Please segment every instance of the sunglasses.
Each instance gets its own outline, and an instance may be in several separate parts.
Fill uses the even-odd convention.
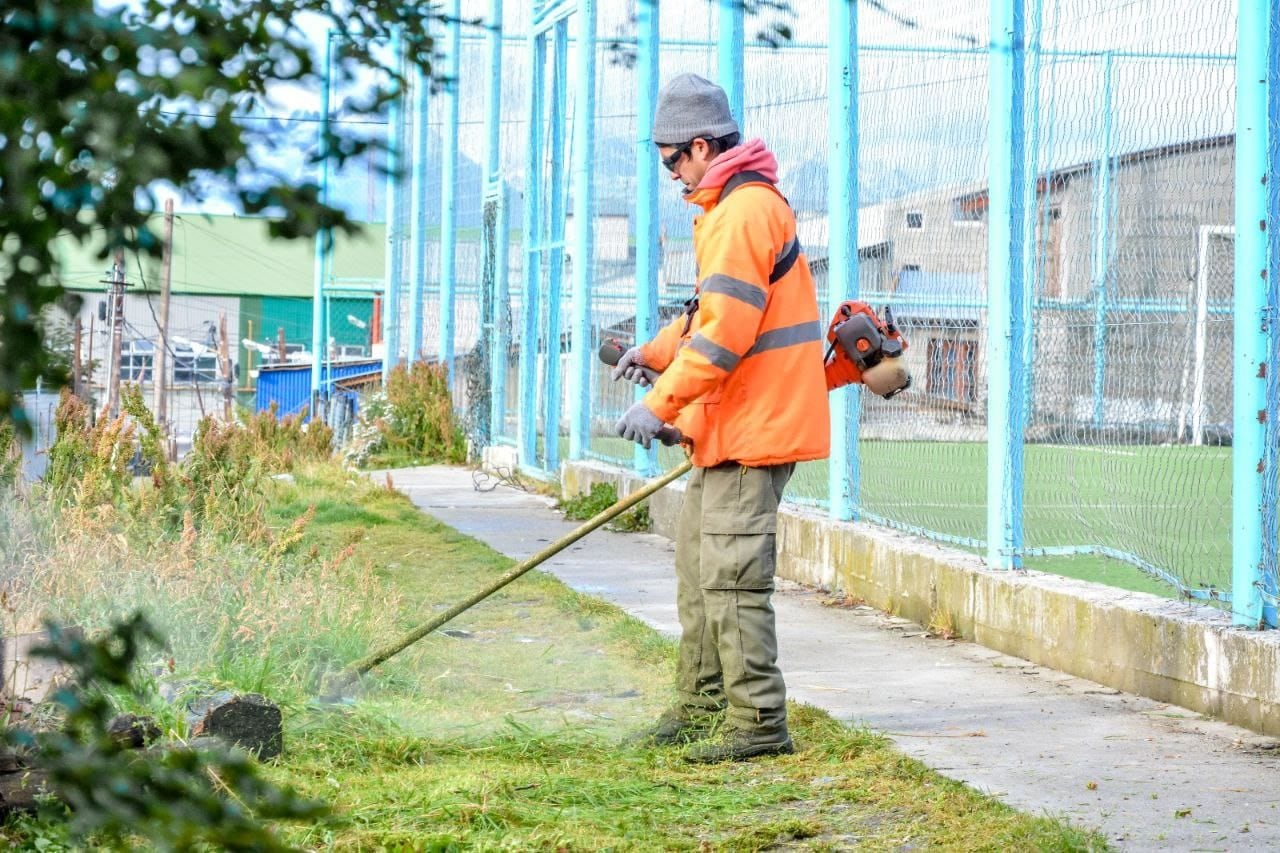
[[[671,173],[676,173],[678,165],[682,157],[690,152],[693,142],[691,141],[679,147],[669,156],[661,158],[662,165]]]

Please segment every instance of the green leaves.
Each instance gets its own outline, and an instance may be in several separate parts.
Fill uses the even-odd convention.
[[[107,728],[114,710],[108,695],[120,691],[141,695],[133,680],[140,653],[149,646],[163,644],[160,635],[140,613],[114,623],[104,635],[94,640],[52,624],[48,625],[50,644],[33,652],[68,665],[74,682],[54,695],[64,714],[61,729],[36,735],[7,733],[7,739],[35,749],[34,764],[46,773],[56,795],[71,807],[71,831],[82,840],[92,837],[94,845],[147,839],[149,849],[185,850],[201,844],[229,850],[288,850],[260,821],[264,819],[308,820],[328,814],[327,805],[300,797],[261,778],[256,764],[243,753],[183,748],[131,750],[112,737]]]
[[[225,0],[215,3],[151,0],[105,10],[93,0],[9,0],[0,11],[0,235],[0,289],[0,419],[11,419],[25,431],[15,395],[41,378],[54,385],[66,382],[66,370],[49,354],[40,325],[40,316],[59,299],[58,262],[50,247],[61,233],[94,243],[103,259],[121,248],[158,255],[162,248],[144,226],[158,206],[152,189],[162,182],[198,198],[214,194],[233,198],[247,213],[268,213],[281,219],[273,234],[283,238],[309,238],[324,228],[357,229],[341,210],[321,205],[315,184],[291,182],[266,167],[262,134],[241,118],[280,83],[317,87],[324,46],[312,43],[325,26],[334,31],[335,78],[340,84],[359,78],[369,91],[363,102],[343,105],[347,115],[380,115],[395,88],[405,82],[380,46],[398,26],[409,63],[431,73],[433,43],[430,22],[442,14],[420,0],[389,4],[368,0],[336,5],[329,0]],[[320,152],[335,162],[382,146],[335,124]]]

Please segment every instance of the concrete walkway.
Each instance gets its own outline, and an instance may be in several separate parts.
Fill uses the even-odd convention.
[[[1280,742],[1174,707],[1127,694],[967,643],[930,638],[920,626],[864,607],[829,606],[820,592],[785,583],[776,596],[781,664],[792,698],[889,734],[901,750],[942,773],[998,797],[1022,811],[1060,816],[1079,826],[1099,829],[1122,850],[1277,850],[1280,839]],[[576,526],[553,510],[551,499],[503,487],[485,493],[475,489],[471,470],[430,466],[390,472],[395,485],[426,513],[516,559],[531,555]],[[665,634],[676,635],[674,552],[670,541],[654,535],[597,531],[544,566],[574,589],[612,601]]]

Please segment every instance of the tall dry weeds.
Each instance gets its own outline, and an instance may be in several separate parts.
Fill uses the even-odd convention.
[[[269,525],[266,511],[275,487],[270,474],[303,463],[330,458],[327,430],[291,423],[276,428],[257,416],[232,425],[207,420],[199,426],[190,455],[179,467],[166,462],[163,439],[136,386],[122,393],[122,416],[93,420],[84,403],[65,393],[57,414],[59,433],[51,452],[49,476],[41,486],[22,493],[10,487],[0,497],[0,595],[5,631],[33,631],[48,616],[94,629],[137,609],[145,610],[170,638],[173,656],[188,670],[235,680],[241,672],[269,673],[299,688],[312,672],[361,653],[373,631],[387,632],[397,603],[370,566],[345,558],[325,560],[318,554],[297,554],[315,512],[309,510],[278,531]],[[149,469],[148,477],[135,476],[137,463]]]
[[[359,467],[395,464],[461,463],[466,460],[467,446],[464,431],[455,414],[447,369],[442,365],[416,362],[409,366],[399,365],[391,371],[384,390],[366,400],[347,452],[347,461]]]
[[[0,420],[0,489],[12,488],[16,483],[21,470],[22,460],[21,446],[17,439],[16,432],[11,422],[7,420]]]

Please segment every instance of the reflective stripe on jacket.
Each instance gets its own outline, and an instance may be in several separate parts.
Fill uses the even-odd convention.
[[[694,219],[694,247],[699,274],[696,312],[676,318],[642,349],[646,364],[664,372],[643,401],[663,422],[672,423],[694,442],[693,463],[706,468],[730,460],[752,467],[823,458],[829,454],[830,424],[823,364],[823,328],[820,323],[814,283],[803,253],[776,282],[770,283],[771,270],[796,246],[796,220],[786,200],[768,183],[743,183],[719,204],[724,179],[715,186],[695,188],[685,199],[704,207],[704,214]]]

